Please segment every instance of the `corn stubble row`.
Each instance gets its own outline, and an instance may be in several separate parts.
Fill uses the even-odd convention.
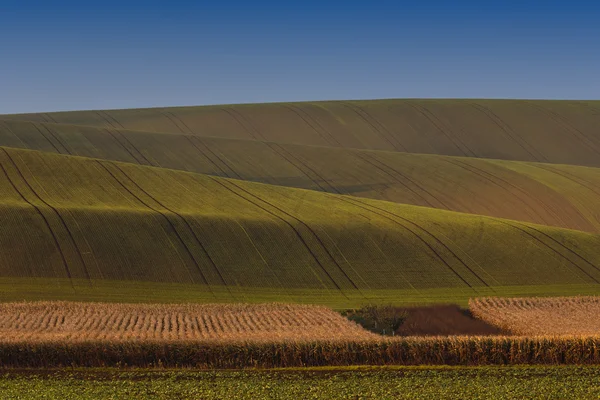
[[[261,305],[238,304],[168,305],[49,302],[31,303],[10,303],[0,304],[0,333],[2,342],[59,342],[71,343],[95,341],[109,342],[180,341],[217,341],[230,342],[251,341],[255,342],[297,340],[363,340],[377,337],[328,308],[316,306],[277,304]]]
[[[472,299],[469,303],[469,307],[474,316],[513,334],[533,336],[540,335],[572,335],[591,336],[600,334],[600,297],[591,296],[587,297],[525,298],[488,298]]]
[[[600,336],[478,337],[474,336],[382,338],[366,331],[327,308],[314,306],[277,304],[261,305],[163,305],[95,304],[59,302],[35,303],[8,303],[0,305],[0,367],[120,366],[183,366],[211,368],[270,367],[290,367],[332,365],[406,365],[433,364],[460,365],[513,364],[600,364]]]

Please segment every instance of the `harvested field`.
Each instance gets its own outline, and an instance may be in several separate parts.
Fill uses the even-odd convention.
[[[327,308],[318,306],[275,304],[261,305],[239,304],[175,305],[114,304],[53,302],[0,304],[0,342],[59,342],[68,343],[97,341],[106,342],[140,342],[207,341],[234,342],[313,341],[317,340],[332,341],[347,341],[372,339],[378,337]]]
[[[482,320],[494,325],[514,334],[532,336],[555,335],[569,335],[596,336],[600,335],[600,297],[591,296],[587,297],[526,298],[484,298],[471,300],[468,306],[474,315]]]
[[[457,335],[472,335],[476,336],[495,335],[500,335],[503,331],[495,326],[490,324],[483,320],[474,318],[469,312],[455,305],[438,305],[436,306],[413,307],[401,309],[406,312],[406,319],[396,332],[397,335],[406,336],[434,336]]]
[[[558,337],[460,336],[438,336],[384,337],[370,333],[332,311],[322,307],[277,304],[261,305],[164,305],[92,304],[57,302],[3,304],[0,308],[0,367],[9,368],[79,366],[192,367],[207,368],[284,367],[366,365],[417,365],[424,364],[457,365],[554,364],[600,364],[600,337],[568,336]]]

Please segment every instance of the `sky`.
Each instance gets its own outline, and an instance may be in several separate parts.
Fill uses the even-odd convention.
[[[381,1],[210,1],[54,1],[0,0],[0,113],[40,112],[47,111],[289,101],[394,98],[517,98],[540,99],[600,99],[600,1],[449,1],[445,0]]]

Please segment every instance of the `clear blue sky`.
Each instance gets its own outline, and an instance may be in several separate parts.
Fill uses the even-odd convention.
[[[90,2],[4,0],[0,2],[0,113],[203,104],[343,99],[438,97],[600,99],[600,2],[566,1],[365,1],[222,1],[218,2],[154,1],[139,2],[113,1]]]

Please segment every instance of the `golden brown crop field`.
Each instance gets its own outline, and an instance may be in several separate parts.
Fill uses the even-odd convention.
[[[4,303],[0,308],[0,368],[17,367],[105,367],[109,366],[222,368],[372,365],[501,365],[524,364],[600,364],[600,336],[480,336],[384,337],[370,333],[337,313],[323,307],[280,304],[237,304],[175,305],[42,302],[24,303]]]
[[[96,341],[105,342],[132,342],[144,341],[161,342],[186,341],[255,342],[337,340],[347,341],[373,339],[377,337],[328,308],[317,306],[286,304],[213,304],[193,305],[119,304],[56,302],[35,302],[31,303],[0,303],[0,342],[60,342],[67,343]]]
[[[587,297],[576,297],[524,298],[486,298],[474,299],[469,302],[469,309],[476,317],[514,334],[531,336],[556,335],[563,335],[600,336],[600,297],[591,296]]]

